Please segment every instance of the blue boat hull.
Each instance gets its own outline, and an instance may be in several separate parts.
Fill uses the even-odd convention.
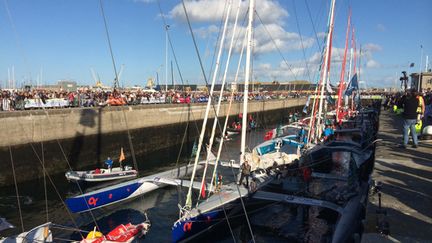
[[[175,224],[172,228],[172,242],[179,242],[183,240],[190,239],[197,236],[204,231],[208,229],[225,220],[225,215],[222,209],[216,209],[216,210],[201,214],[197,216],[184,221],[180,221]]]

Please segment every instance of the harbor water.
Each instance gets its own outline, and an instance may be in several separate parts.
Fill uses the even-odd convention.
[[[103,233],[107,233],[121,223],[139,223],[144,220],[146,211],[152,225],[150,231],[144,238],[139,240],[143,242],[171,242],[171,228],[173,224],[179,217],[179,205],[183,205],[186,192],[186,188],[165,187],[128,201],[106,207],[87,213],[70,215],[61,201],[70,196],[80,194],[79,188],[75,183],[71,183],[66,180],[63,174],[50,176],[51,180],[49,178],[18,184],[19,198],[22,215],[24,230],[28,230],[33,227],[48,221],[60,225],[66,225],[72,227],[78,227],[85,231],[92,231],[96,221],[98,226]],[[288,209],[283,205],[271,203],[254,209],[247,213],[252,224],[252,231],[257,242],[267,242],[268,240],[285,242],[289,239],[294,242],[302,241],[303,235],[298,233],[299,228],[304,227],[302,220],[302,210],[294,208]],[[230,219],[231,230],[226,223],[207,233],[198,240],[201,242],[247,242],[251,239],[250,230],[243,215]],[[174,147],[145,156],[145,163],[139,156],[137,159],[140,165],[140,176],[150,175],[162,171],[174,168],[178,165],[176,161],[179,153],[179,147]],[[0,215],[17,227],[17,228],[1,232],[2,236],[12,235],[21,232],[21,225],[15,187],[2,187],[0,201]],[[231,140],[224,142],[224,152],[222,156],[223,161],[234,159],[238,160],[240,145],[240,135],[233,135]],[[258,129],[248,133],[249,149],[253,148],[257,143],[262,142],[265,134],[265,129]],[[76,232],[54,229],[60,239],[71,239],[80,240],[82,236],[86,237],[86,232],[80,234]],[[223,172],[224,176],[223,183],[228,183],[237,180],[237,171],[225,168]],[[92,190],[112,184],[81,184],[80,188],[84,191]],[[178,164],[186,164],[190,159],[190,152],[182,151]],[[279,215],[283,213],[284,217],[269,219],[268,215]],[[275,225],[290,225],[277,230]],[[183,146],[191,148],[193,145]],[[46,205],[45,194],[48,200]]]

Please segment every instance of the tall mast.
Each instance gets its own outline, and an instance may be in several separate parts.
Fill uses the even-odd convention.
[[[349,35],[351,16],[351,11],[349,11],[348,21],[347,26],[346,36],[345,43],[344,56],[343,60],[339,86],[338,95],[337,105],[336,112],[336,118],[337,122],[340,122],[341,118],[341,111],[342,107],[341,107],[343,92],[345,85],[345,71],[347,54],[348,44]]]
[[[166,25],[165,28],[165,91],[167,94],[168,86],[168,33],[169,25]]]
[[[249,11],[249,18],[247,32],[247,45],[246,58],[245,77],[245,81],[243,101],[244,101],[243,106],[242,128],[241,141],[241,146],[240,163],[244,162],[245,149],[246,145],[246,141],[247,119],[248,96],[248,87],[250,79],[251,54],[252,44],[252,30],[254,11],[254,0],[250,0]]]
[[[323,107],[324,89],[326,87],[328,76],[328,72],[330,64],[330,53],[331,43],[334,25],[334,13],[335,1],[337,0],[332,0],[331,4],[329,20],[329,27],[326,44],[326,49],[324,61],[324,66],[322,82],[321,90],[319,96],[320,94],[319,109],[317,119],[317,124],[316,122],[317,130],[316,128],[317,133],[315,137],[315,142],[317,142],[318,137],[321,133],[322,128],[321,125],[321,119]]]
[[[220,95],[218,101],[217,107],[215,113],[214,121],[209,141],[206,162],[203,173],[201,184],[202,185],[205,183],[206,174],[208,166],[209,155],[212,148],[216,129],[218,121],[219,112],[220,110],[221,102],[223,95],[224,86],[226,78],[226,71],[221,85]],[[212,83],[215,83],[219,70],[220,64],[220,60],[225,40],[226,33],[230,15],[231,12],[232,0],[229,1],[222,35],[219,48],[216,65],[214,70]],[[232,46],[231,44],[227,62],[225,67],[228,67],[229,63]],[[203,186],[200,186],[200,193],[199,191],[197,203],[202,194]],[[234,32],[232,36],[234,38]],[[222,139],[223,141],[223,136]]]
[[[190,209],[191,209],[192,203],[192,188],[196,173],[199,157],[201,150],[203,142],[209,114],[212,101],[213,93],[220,62],[226,30],[226,26],[225,26],[222,38],[221,39],[218,54],[214,73],[213,74],[211,85],[209,93],[208,100],[204,117],[198,145],[191,177],[191,181],[190,185],[188,189],[188,193],[186,197],[185,208]],[[217,114],[215,114],[215,119],[217,119]],[[227,20],[229,15],[230,14],[227,14]]]

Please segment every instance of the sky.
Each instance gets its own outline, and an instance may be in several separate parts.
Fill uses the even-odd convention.
[[[104,10],[115,63],[121,86],[146,85],[148,79],[152,78],[161,85],[175,83],[203,84],[212,80],[218,49],[218,45],[229,0],[184,0],[185,5],[203,66],[202,71],[181,1],[170,0],[0,0],[0,88],[10,87],[13,72],[16,85],[29,84],[55,84],[59,80],[72,80],[82,84],[95,85],[95,79],[100,79],[104,85],[111,86],[115,77],[103,16],[101,12],[101,1]],[[401,71],[417,72],[426,65],[426,56],[429,56],[429,67],[432,67],[432,14],[432,0],[336,0],[336,7],[330,78],[332,84],[339,82],[344,50],[348,15],[351,8],[351,25],[354,29],[356,46],[356,65],[360,72],[361,87],[400,87]],[[320,58],[326,35],[330,0],[257,0],[254,24],[253,59],[253,79],[262,82],[300,80],[317,82]],[[241,1],[238,26],[234,36],[233,53],[227,74],[228,82],[233,82],[245,31],[248,1]],[[225,43],[220,61],[220,71],[215,77],[219,84],[225,68],[238,4],[238,0],[233,0],[230,14]],[[166,51],[167,35],[173,46]],[[240,83],[244,79],[241,70]],[[174,70],[171,74],[171,62]]]

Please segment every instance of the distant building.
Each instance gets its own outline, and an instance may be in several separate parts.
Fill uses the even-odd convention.
[[[65,91],[69,91],[68,92],[72,91],[76,91],[77,87],[77,83],[74,81],[60,80],[62,81],[58,81],[57,86],[61,89]]]
[[[429,69],[429,72],[421,72],[420,74],[421,79],[419,79],[419,73],[413,73],[409,76],[411,76],[411,88],[414,88],[418,90],[419,91],[424,91],[429,89],[432,90],[432,73]]]
[[[252,82],[250,83],[248,88],[250,92],[265,91],[290,91],[294,92],[301,91],[305,91],[314,90],[316,85],[311,83],[307,81],[298,81],[282,82],[275,81],[271,82]],[[237,91],[242,92],[244,91],[244,84],[238,84],[237,87]]]

